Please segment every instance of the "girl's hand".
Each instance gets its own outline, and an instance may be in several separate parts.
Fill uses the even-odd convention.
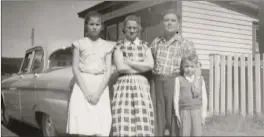
[[[207,118],[203,117],[202,118],[202,127],[205,123],[205,119]]]
[[[179,113],[176,112],[177,124],[179,128],[181,125],[181,119]]]
[[[206,120],[206,112],[202,114],[202,125],[204,125]]]
[[[86,100],[90,103],[91,103],[92,99],[92,95],[90,93],[86,93],[84,96]]]
[[[97,93],[94,93],[91,99],[91,104],[95,105],[99,102],[101,95],[101,93],[99,92],[95,92]]]

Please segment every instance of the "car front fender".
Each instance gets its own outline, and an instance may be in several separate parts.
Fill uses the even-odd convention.
[[[67,118],[67,114],[68,102],[67,100],[54,99],[50,98],[44,98],[44,99],[38,102],[34,108],[35,112],[40,112],[45,114],[49,116],[54,124],[55,127],[57,132],[62,134],[66,133]]]

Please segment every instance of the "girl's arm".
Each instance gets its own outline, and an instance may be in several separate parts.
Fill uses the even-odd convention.
[[[90,92],[86,86],[83,79],[82,78],[80,74],[79,65],[79,49],[74,46],[71,47],[75,47],[73,49],[73,57],[72,68],[73,74],[75,77],[78,84],[84,95],[88,101],[89,101],[88,97],[90,93]]]
[[[136,70],[140,72],[145,72],[153,69],[154,65],[153,55],[152,57],[151,49],[149,47],[146,51],[146,57],[144,61],[142,62],[140,62],[128,60],[126,62],[129,66]]]
[[[138,73],[138,71],[132,68],[126,64],[125,65],[123,55],[120,49],[118,48],[116,48],[114,52],[114,62],[116,66],[117,71],[120,73]]]
[[[180,116],[179,107],[179,100],[180,88],[180,84],[179,79],[177,76],[175,80],[174,96],[174,107],[176,116],[179,117]]]
[[[97,93],[99,96],[100,97],[104,90],[108,85],[108,83],[112,73],[112,58],[111,60],[112,56],[112,53],[110,53],[106,55],[106,69],[104,75],[104,77],[99,86],[99,90],[98,88]]]
[[[207,114],[207,107],[208,103],[207,96],[206,88],[204,80],[202,78],[202,117],[205,118],[206,118]]]

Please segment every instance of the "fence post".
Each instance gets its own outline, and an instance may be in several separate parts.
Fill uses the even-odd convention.
[[[215,79],[214,83],[215,81],[215,85],[214,100],[214,114],[218,115],[219,113],[219,96],[220,80],[220,72],[219,59],[219,55],[215,55],[215,65],[214,63],[215,67]]]
[[[264,54],[262,54],[262,76],[263,74],[262,79],[262,83],[264,83]],[[261,101],[262,99],[262,103],[263,105],[264,103],[264,84],[262,84],[262,97]],[[262,107],[262,111],[264,115],[264,104]]]
[[[261,91],[260,78],[260,74],[261,76],[260,69],[260,54],[256,54],[255,57],[255,81],[256,83],[255,88],[256,86],[255,90],[256,94],[255,93],[256,98],[255,102],[256,106],[256,113],[259,114],[261,113],[261,94],[260,89]]]
[[[214,110],[214,99],[213,101],[214,93],[214,56],[215,55],[211,54],[209,56],[210,63],[210,67],[209,72],[210,70],[209,75],[209,104],[208,102],[209,109],[209,113],[212,114],[213,114]]]
[[[228,55],[228,66],[227,70],[228,68],[227,81],[227,114],[231,114],[232,112],[232,56]]]
[[[246,114],[246,102],[245,89],[246,85],[245,80],[245,57],[243,54],[240,58],[241,68],[240,75],[241,73],[240,83],[241,89],[240,87],[241,92],[240,97],[240,105],[241,103],[240,107],[241,113],[244,117]]]
[[[234,110],[233,108],[234,112],[234,113],[238,113],[239,107],[239,100],[238,87],[239,83],[238,85],[238,57],[236,54],[234,57]]]
[[[252,64],[252,56],[253,55],[249,54],[248,59],[247,63],[248,62],[247,66],[248,64],[248,89],[247,93],[248,103],[247,102],[248,113],[249,115],[253,115],[253,79]]]
[[[221,55],[221,62],[220,60],[221,65],[220,63],[221,69],[221,73],[220,71],[221,75],[221,81],[220,85],[221,83],[221,87],[220,90],[221,88],[220,95],[220,114],[226,115],[225,114],[226,110],[225,108],[225,104],[226,94],[225,96],[226,90],[225,84],[226,82],[226,77],[225,79],[226,73],[225,69],[226,65],[226,60],[225,56],[226,57],[225,55]]]

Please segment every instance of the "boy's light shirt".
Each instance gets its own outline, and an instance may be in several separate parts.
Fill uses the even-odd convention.
[[[205,118],[207,114],[206,115],[206,110],[203,109],[205,109],[204,107],[208,108],[207,107],[207,97],[205,83],[203,79],[202,82],[202,99],[203,97],[202,102],[202,117]],[[175,80],[175,85],[174,98],[174,108],[175,110],[178,108],[175,108],[176,104],[178,106],[179,97],[180,87],[179,77],[176,77]],[[184,75],[184,76],[189,82],[193,82],[195,77],[193,74],[191,77],[189,76]]]

